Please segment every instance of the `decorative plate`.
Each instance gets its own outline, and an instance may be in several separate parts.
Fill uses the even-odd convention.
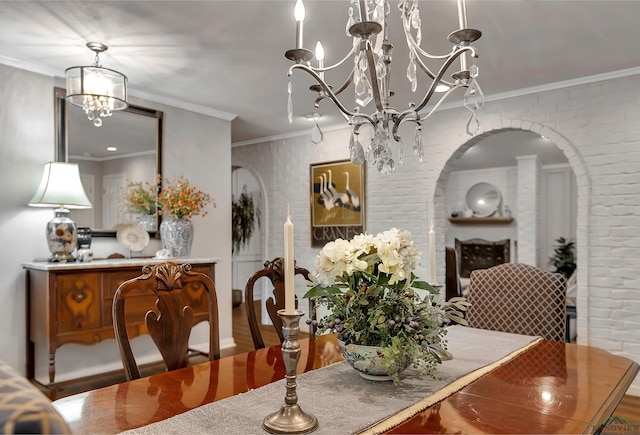
[[[125,224],[118,229],[116,235],[118,241],[126,248],[135,252],[142,251],[149,243],[149,233],[140,226],[136,224]]]
[[[497,187],[485,182],[481,182],[476,184],[469,189],[466,195],[466,204],[468,208],[473,211],[473,215],[477,217],[488,217],[494,215],[499,208],[501,200],[501,194]]]

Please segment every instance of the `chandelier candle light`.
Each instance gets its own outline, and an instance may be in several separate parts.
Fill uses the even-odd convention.
[[[318,420],[314,415],[306,413],[300,408],[296,391],[297,368],[300,357],[300,345],[297,338],[299,333],[299,320],[305,313],[295,308],[294,278],[293,227],[289,212],[284,227],[285,309],[277,311],[283,322],[282,327],[284,338],[281,349],[286,371],[286,388],[285,403],[281,406],[280,410],[265,417],[263,421],[263,428],[270,433],[279,434],[291,433],[293,434],[310,433],[318,427]]]
[[[480,130],[480,124],[475,112],[484,105],[484,96],[477,82],[478,68],[475,64],[468,67],[468,55],[477,59],[476,49],[469,44],[481,37],[481,31],[467,27],[467,17],[465,0],[457,0],[459,29],[449,34],[447,39],[455,45],[449,53],[442,55],[432,55],[421,47],[422,38],[420,14],[418,0],[399,0],[398,5],[409,55],[407,74],[412,92],[417,92],[417,71],[422,71],[431,81],[419,103],[408,103],[408,109],[398,110],[391,106],[390,99],[394,94],[390,86],[391,66],[393,45],[389,42],[388,18],[390,8],[388,0],[350,0],[346,28],[347,36],[353,37],[353,45],[347,54],[334,65],[324,67],[325,53],[322,45],[319,41],[316,46],[317,67],[311,66],[310,61],[315,55],[303,46],[303,23],[305,16],[302,0],[297,0],[295,8],[296,30],[296,48],[285,51],[286,57],[296,63],[287,71],[290,77],[296,69],[304,70],[318,82],[309,88],[318,95],[313,106],[317,108],[323,99],[330,99],[352,127],[349,149],[352,163],[361,165],[367,160],[383,174],[389,174],[394,170],[397,158],[399,164],[403,164],[403,143],[398,128],[407,121],[415,124],[413,150],[419,161],[423,160],[422,129],[423,121],[429,117],[452,92],[465,87],[464,106],[472,112],[466,127],[467,134],[473,136]],[[353,56],[354,67],[348,77],[336,90],[325,79],[325,72],[333,70]],[[351,112],[337,97],[352,84],[356,106]],[[358,138],[362,125],[371,125],[373,135],[366,152]],[[451,75],[452,81],[445,80],[444,76],[457,58],[461,69]],[[291,82],[288,86],[288,120],[293,122]],[[360,111],[374,101],[375,110],[371,115]],[[399,151],[395,159],[390,145],[393,140],[398,144]],[[430,108],[426,107],[436,93],[443,93]],[[439,62],[438,69],[430,69],[426,62]]]

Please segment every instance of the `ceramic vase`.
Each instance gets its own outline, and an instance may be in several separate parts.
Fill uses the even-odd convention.
[[[157,231],[157,216],[153,215],[143,215],[138,218],[138,225],[147,231]]]
[[[405,366],[400,368],[393,368],[383,365],[382,361],[384,357],[384,348],[377,346],[367,346],[355,344],[346,344],[339,340],[338,343],[342,354],[344,358],[354,369],[358,371],[360,376],[368,380],[383,381],[389,381],[393,379],[391,375],[397,372],[401,372],[407,368],[410,364],[408,358]]]
[[[169,250],[174,257],[187,257],[190,255],[194,234],[194,230],[192,222],[189,219],[168,217],[163,219],[160,225],[160,231],[163,248]]]

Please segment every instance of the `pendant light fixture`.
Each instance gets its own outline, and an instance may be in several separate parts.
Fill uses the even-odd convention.
[[[65,70],[67,93],[66,99],[69,103],[83,108],[88,118],[97,128],[102,125],[102,118],[111,116],[113,111],[122,110],[128,108],[127,97],[127,76],[117,71],[102,67],[99,61],[99,54],[107,50],[108,46],[99,42],[87,42],[87,47],[95,53],[95,63],[91,66],[81,66],[71,67]]]

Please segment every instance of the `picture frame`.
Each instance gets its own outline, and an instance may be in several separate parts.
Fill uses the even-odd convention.
[[[348,160],[310,164],[311,242],[312,247],[321,247],[331,241],[341,238],[347,240],[365,231],[365,170],[364,165],[355,165]]]

